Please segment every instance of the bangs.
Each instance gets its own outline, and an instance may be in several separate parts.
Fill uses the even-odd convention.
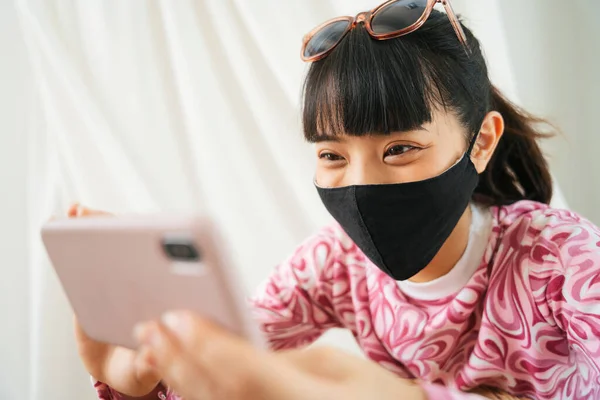
[[[445,106],[443,91],[439,86],[436,74],[427,61],[427,46],[419,36],[418,31],[397,39],[379,41],[371,38],[362,25],[354,28],[327,57],[311,65],[305,81],[304,91],[303,122],[304,134],[307,141],[316,142],[328,137],[340,135],[361,136],[375,134],[387,135],[393,132],[409,131],[431,122],[433,109]]]

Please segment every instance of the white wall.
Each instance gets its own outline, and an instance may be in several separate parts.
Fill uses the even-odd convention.
[[[24,399],[28,388],[27,373],[29,356],[28,347],[28,286],[26,234],[25,230],[27,149],[24,125],[28,90],[30,83],[30,77],[24,44],[21,39],[16,13],[11,1],[0,0],[0,204],[0,254],[2,258],[0,269],[0,319],[2,326],[0,337],[0,399]]]
[[[523,105],[532,111],[548,118],[562,129],[562,136],[545,145],[555,174],[570,207],[579,212],[596,223],[600,225],[600,128],[599,124],[600,96],[600,25],[600,3],[592,0],[501,0],[501,13],[508,37],[510,58],[518,95]]]

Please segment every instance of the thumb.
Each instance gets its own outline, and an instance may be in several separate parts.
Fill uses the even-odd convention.
[[[273,354],[254,349],[250,344],[215,325],[187,313],[172,313],[166,318],[164,324],[149,324],[142,328],[140,337],[145,343],[144,337],[151,339],[149,344],[158,369],[165,381],[186,398],[194,399],[198,398],[194,393],[206,393],[220,399],[237,400],[252,398],[259,398],[264,400],[295,399],[329,399],[327,387]]]

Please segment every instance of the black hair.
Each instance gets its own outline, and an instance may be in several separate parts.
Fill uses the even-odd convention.
[[[552,196],[552,180],[547,163],[537,142],[539,138],[550,136],[543,128],[544,121],[528,113],[508,100],[490,81],[485,60],[478,41],[469,29],[463,26],[469,48],[468,52],[458,39],[447,16],[434,10],[425,24],[416,31],[396,39],[378,41],[370,37],[362,25],[355,26],[328,56],[310,66],[304,86],[303,124],[305,138],[312,143],[324,136],[343,134],[354,136],[381,134],[411,130],[431,121],[433,110],[440,107],[456,115],[467,132],[465,139],[468,144],[479,131],[487,113],[494,110],[502,114],[505,122],[505,131],[475,191],[477,201],[492,205],[504,205],[527,199],[549,204]]]

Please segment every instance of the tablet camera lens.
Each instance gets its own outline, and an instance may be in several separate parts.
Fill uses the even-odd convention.
[[[162,245],[168,257],[174,260],[181,261],[199,261],[199,254],[197,250],[192,243],[171,243],[167,242]]]

